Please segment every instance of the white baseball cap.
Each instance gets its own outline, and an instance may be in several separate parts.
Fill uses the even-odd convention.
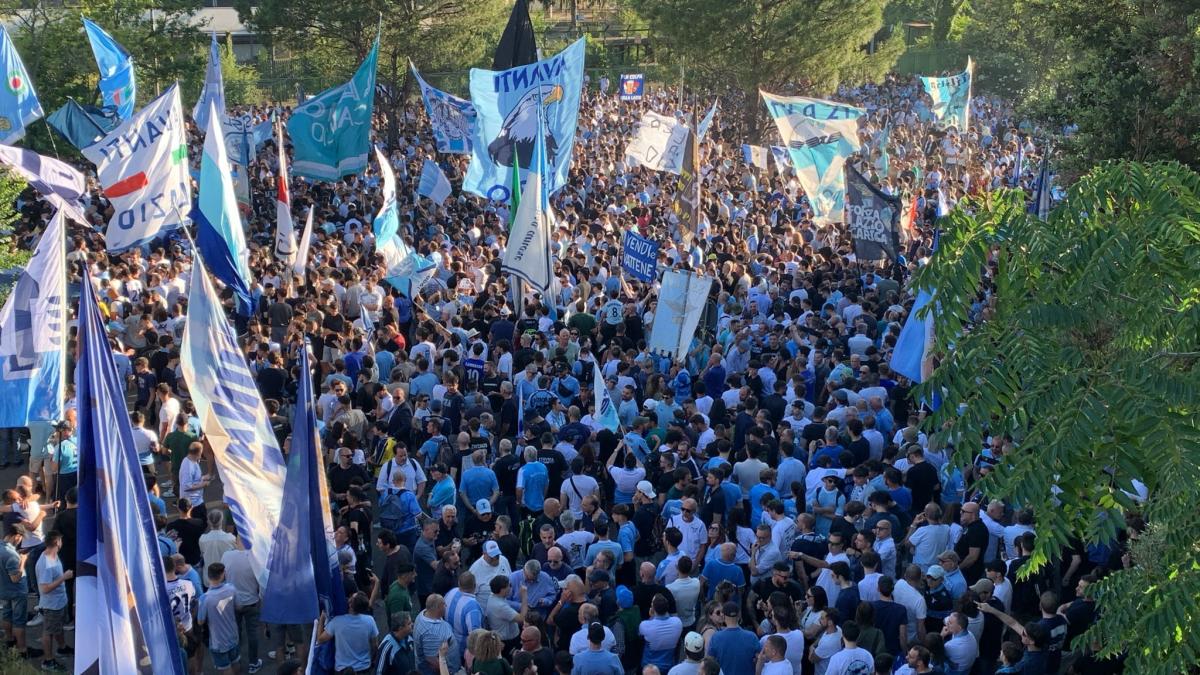
[[[637,483],[636,490],[651,499],[655,499],[657,495],[651,482],[646,480],[642,480]]]

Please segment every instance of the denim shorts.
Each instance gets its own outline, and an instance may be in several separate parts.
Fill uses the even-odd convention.
[[[240,660],[240,645],[228,651],[223,652],[214,650],[210,650],[212,656],[214,667],[221,671],[229,668]]]
[[[26,625],[28,612],[28,599],[26,595],[22,595],[9,598],[0,598],[0,622],[11,623],[14,627],[21,628]]]

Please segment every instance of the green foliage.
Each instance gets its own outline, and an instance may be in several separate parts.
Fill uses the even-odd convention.
[[[811,93],[828,95],[841,83],[877,79],[892,67],[903,48],[902,41],[889,41],[888,47],[870,55],[863,48],[881,29],[886,0],[868,0],[850,3],[839,0],[746,0],[738,3],[724,0],[629,0],[630,4],[647,21],[659,43],[665,46],[674,62],[686,68],[688,82],[717,87],[735,86],[747,94],[747,114],[761,111],[758,89],[777,90],[799,78]]]
[[[1088,542],[1111,542],[1119,523],[1137,508],[1153,527],[1131,547],[1135,565],[1113,574],[1093,588],[1102,618],[1087,637],[1099,641],[1104,656],[1128,651],[1130,673],[1188,673],[1200,660],[1200,641],[1191,625],[1200,615],[1200,568],[1196,563],[1200,526],[1194,514],[1200,495],[1200,351],[1196,351],[1200,321],[1200,176],[1179,164],[1106,163],[1071,187],[1067,201],[1045,223],[1025,213],[1023,195],[1007,191],[974,205],[974,216],[960,209],[952,213],[932,262],[917,275],[916,285],[934,291],[937,352],[943,356],[932,378],[914,393],[920,398],[940,389],[945,403],[930,421],[930,429],[946,429],[957,441],[956,461],[968,462],[986,433],[1012,433],[1018,446],[981,484],[988,495],[1036,510],[1038,536],[1035,562],[1044,564],[1076,537]],[[970,323],[968,313],[981,290],[981,274],[992,295],[988,321]],[[1134,479],[1144,483],[1151,497],[1143,506],[1130,500]]]
[[[962,42],[980,64],[980,86],[1009,95],[1018,93],[1027,113],[1060,126],[1071,123],[1079,124],[1079,132],[1064,142],[1064,169],[1077,176],[1103,160],[1125,158],[1139,161],[1176,160],[1200,168],[1200,86],[1196,85],[1200,61],[1200,6],[1190,0],[1166,0],[1152,4],[1134,0],[990,0],[973,4]]]
[[[11,225],[18,219],[19,215],[14,207],[14,203],[19,194],[26,188],[26,182],[3,169],[0,173],[0,227],[7,227]],[[27,264],[32,255],[32,251],[19,247],[11,237],[1,237],[0,242],[0,271],[23,267]],[[11,289],[8,285],[0,289],[0,306],[6,300]],[[0,664],[3,664],[3,655],[0,653]],[[0,672],[9,672],[1,666]]]
[[[221,68],[227,105],[247,105],[260,103],[264,101],[265,96],[258,86],[259,76],[257,70],[253,66],[239,64],[234,56],[231,34],[226,34],[225,48],[221,50]]]

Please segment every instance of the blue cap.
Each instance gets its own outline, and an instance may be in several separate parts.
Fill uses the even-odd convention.
[[[616,597],[618,605],[621,609],[628,608],[634,605],[634,597],[632,591],[623,585],[617,587],[616,592]]]

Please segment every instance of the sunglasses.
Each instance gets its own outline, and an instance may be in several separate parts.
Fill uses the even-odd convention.
[[[685,509],[687,508],[681,510],[684,513],[695,513],[695,509]]]

